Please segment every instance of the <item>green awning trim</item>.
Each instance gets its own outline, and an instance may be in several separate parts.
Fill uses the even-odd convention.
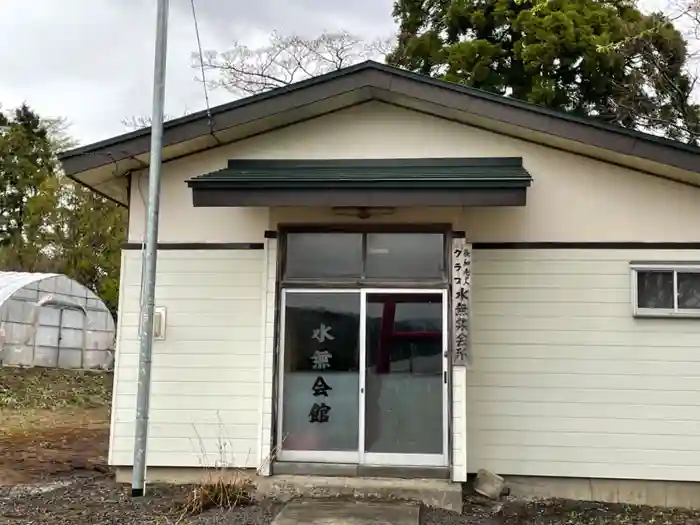
[[[522,165],[522,158],[509,158],[370,159],[324,160],[230,160],[227,168],[192,178],[186,182],[192,189],[279,190],[330,189],[383,189],[420,190],[513,189],[530,187],[532,178]]]

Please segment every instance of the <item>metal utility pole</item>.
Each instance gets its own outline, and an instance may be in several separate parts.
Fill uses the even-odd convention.
[[[153,333],[154,303],[157,253],[160,183],[162,155],[167,42],[167,29],[169,0],[157,0],[157,18],[151,130],[151,139],[146,237],[142,281],[142,294],[140,308],[140,346],[135,430],[132,487],[132,496],[136,497],[145,495],[146,451],[148,429]]]

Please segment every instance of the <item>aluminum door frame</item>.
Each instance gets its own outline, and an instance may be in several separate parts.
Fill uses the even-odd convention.
[[[448,446],[449,442],[449,383],[448,318],[447,290],[443,288],[423,289],[366,288],[361,290],[360,349],[360,398],[359,415],[360,419],[359,430],[359,462],[364,465],[381,466],[400,466],[404,467],[419,466],[448,466],[449,462]],[[365,407],[366,385],[366,328],[367,298],[368,294],[429,294],[440,295],[442,299],[442,403],[442,442],[443,454],[372,453],[365,451],[365,441],[366,419]]]
[[[362,297],[360,288],[286,288],[281,291],[280,311],[279,354],[278,393],[277,397],[278,409],[277,425],[278,447],[277,459],[281,461],[331,463],[359,463],[359,448],[353,451],[285,450],[284,445],[283,423],[284,415],[283,405],[284,387],[285,334],[286,314],[286,293],[296,294],[311,293],[317,294],[332,293],[357,294],[360,298],[360,316],[362,312]],[[358,377],[358,390],[360,381]],[[362,374],[358,372],[358,376]]]
[[[344,463],[383,466],[448,466],[449,462],[448,450],[450,421],[449,399],[448,304],[447,290],[443,288],[420,288],[416,289],[402,288],[283,288],[281,292],[280,315],[277,406],[277,435],[279,440],[277,459],[282,461],[333,463]],[[367,294],[388,294],[431,294],[440,295],[442,299],[442,370],[443,374],[442,391],[442,435],[443,454],[367,453],[365,449],[366,362]],[[358,425],[358,446],[356,450],[340,451],[285,450],[283,429],[284,409],[283,411],[286,308],[286,293],[335,293],[358,294],[360,299],[358,395],[359,420]]]

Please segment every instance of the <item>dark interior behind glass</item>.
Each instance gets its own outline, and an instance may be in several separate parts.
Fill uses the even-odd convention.
[[[444,238],[443,233],[345,233],[341,232],[323,233],[290,233],[286,237],[286,256],[284,264],[284,280],[306,279],[400,281],[440,280],[446,277]]]

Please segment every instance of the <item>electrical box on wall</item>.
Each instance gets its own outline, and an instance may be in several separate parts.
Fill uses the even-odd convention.
[[[154,312],[154,316],[153,320],[154,324],[153,331],[153,336],[154,340],[164,340],[166,331],[166,307],[155,307]]]

